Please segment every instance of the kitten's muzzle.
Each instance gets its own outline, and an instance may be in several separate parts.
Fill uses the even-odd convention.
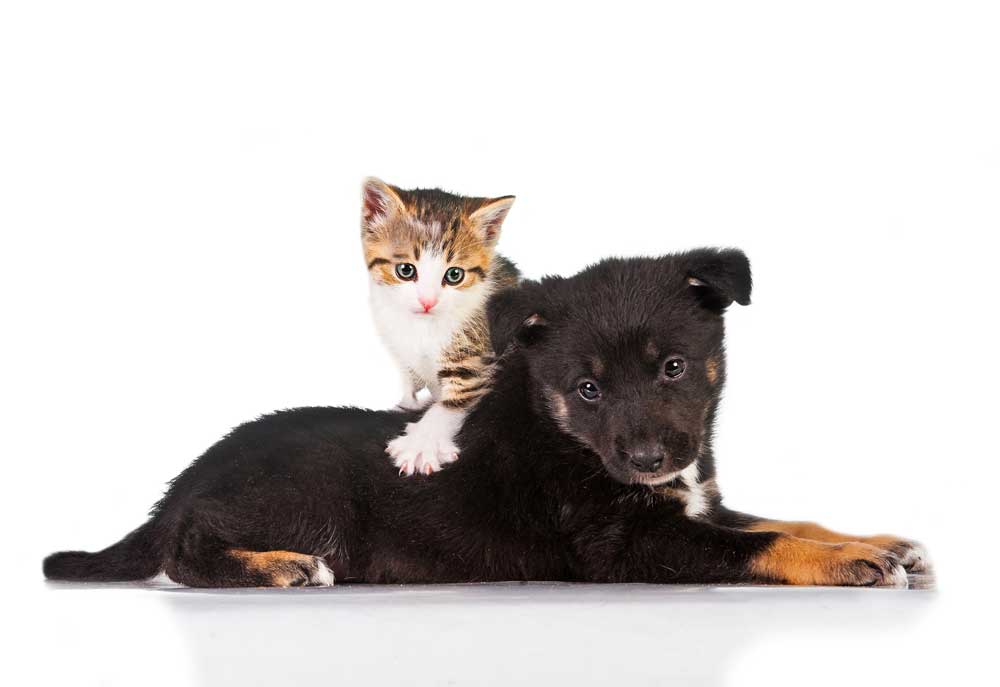
[[[424,313],[429,313],[434,307],[437,303],[437,298],[434,296],[419,296],[418,300],[422,308]]]

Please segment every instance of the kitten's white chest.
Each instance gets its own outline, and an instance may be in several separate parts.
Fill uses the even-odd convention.
[[[436,385],[438,367],[441,354],[449,345],[460,322],[442,315],[421,315],[403,310],[389,298],[381,297],[381,289],[373,289],[370,300],[376,328],[390,352],[400,365],[414,372],[422,378],[434,392]]]

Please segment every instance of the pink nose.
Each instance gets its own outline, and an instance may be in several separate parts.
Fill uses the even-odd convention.
[[[418,299],[421,305],[424,309],[425,313],[430,311],[437,303],[437,299],[432,296],[428,297],[419,297]]]

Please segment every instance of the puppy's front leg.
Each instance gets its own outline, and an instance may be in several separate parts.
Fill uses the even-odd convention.
[[[588,572],[593,580],[620,582],[687,583],[727,583],[754,582],[797,585],[907,587],[906,573],[897,556],[888,551],[861,543],[825,543],[771,531],[743,531],[678,517],[673,517],[626,538],[604,537],[590,540],[598,543],[580,552],[580,559],[595,563]]]
[[[923,546],[915,541],[892,535],[863,536],[846,534],[834,531],[812,522],[802,521],[785,521],[768,519],[736,512],[720,507],[713,518],[716,523],[750,531],[780,532],[804,539],[834,544],[856,542],[887,550],[895,554],[908,572],[920,573],[929,572],[931,568],[929,558]]]

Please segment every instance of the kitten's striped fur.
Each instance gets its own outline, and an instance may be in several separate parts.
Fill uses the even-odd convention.
[[[457,196],[436,189],[406,191],[374,179],[367,179],[363,188],[362,243],[371,281],[371,302],[377,328],[400,366],[405,393],[399,405],[405,409],[418,409],[417,392],[425,387],[430,390],[433,403],[419,422],[408,425],[406,434],[390,442],[387,450],[403,474],[431,473],[458,456],[453,440],[465,413],[488,391],[493,360],[484,307],[491,292],[517,284],[519,274],[513,264],[494,252],[500,228],[514,197],[480,198]],[[452,285],[444,277],[450,268],[465,270],[460,282]],[[396,269],[401,265],[411,265],[415,275],[404,279]]]

